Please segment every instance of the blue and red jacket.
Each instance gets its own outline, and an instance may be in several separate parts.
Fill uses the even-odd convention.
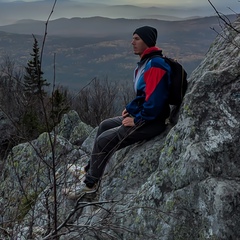
[[[170,107],[168,101],[169,94],[170,76],[171,71],[170,67],[163,58],[156,56],[162,56],[162,52],[159,48],[155,47],[150,48],[146,49],[137,67],[134,72],[134,85],[136,94],[136,98],[127,105],[126,109],[129,114],[134,117],[134,123],[136,124],[140,122],[150,122],[156,120],[163,122],[169,117],[170,111]]]

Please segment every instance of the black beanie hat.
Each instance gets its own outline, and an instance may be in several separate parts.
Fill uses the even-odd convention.
[[[157,35],[157,30],[155,28],[148,26],[144,26],[139,28],[138,28],[134,31],[133,35],[134,34],[140,35],[139,36],[145,43],[148,47],[151,47],[156,45]]]

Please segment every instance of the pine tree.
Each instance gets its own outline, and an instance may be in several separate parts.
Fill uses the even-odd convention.
[[[33,138],[37,136],[42,132],[46,130],[46,125],[44,121],[45,117],[44,111],[46,111],[44,104],[46,97],[47,93],[44,88],[50,85],[47,80],[43,78],[43,73],[41,67],[40,52],[37,39],[33,36],[34,40],[33,49],[33,53],[30,54],[32,58],[28,62],[25,68],[24,83],[25,110],[25,112],[22,117],[22,121],[23,127],[25,134],[25,136],[29,138]]]
[[[59,88],[55,90],[52,96],[51,101],[52,108],[50,117],[52,120],[54,125],[55,125],[60,122],[61,119],[64,113],[65,114],[70,108],[70,104],[68,98],[67,90],[64,90],[63,88]]]
[[[33,35],[34,40],[33,49],[33,53],[31,53],[32,59],[28,61],[27,66],[25,69],[26,72],[24,76],[24,84],[25,90],[24,90],[27,97],[29,97],[32,101],[32,98],[36,98],[34,96],[42,97],[46,95],[44,88],[45,87],[50,85],[47,81],[47,80],[43,78],[43,74],[44,74],[41,69],[40,54],[40,52],[37,39]]]

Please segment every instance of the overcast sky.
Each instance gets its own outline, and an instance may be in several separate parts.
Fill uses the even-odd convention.
[[[131,4],[138,5],[136,4],[156,5],[174,5],[178,6],[179,5],[188,7],[189,5],[196,6],[206,5],[209,4],[208,0],[64,0],[65,1],[73,1],[83,3],[83,2],[92,3],[97,3],[116,4]],[[211,0],[212,3],[217,6],[218,5],[224,5],[227,7],[237,6],[240,5],[240,4],[239,0]],[[45,0],[0,0],[0,2],[6,2],[23,1],[28,2],[43,1]],[[50,1],[54,2],[54,0],[48,0],[50,3]],[[58,0],[59,2],[63,0]]]
[[[56,0],[59,2],[65,1],[68,2],[90,3],[97,3],[101,4],[101,3],[105,4],[118,5],[126,4],[154,6],[164,5],[173,6],[179,6],[188,8],[189,7],[199,7],[203,6],[210,5],[208,1],[209,0]],[[235,9],[240,12],[240,4],[239,0],[210,0],[214,5],[214,6],[228,9],[230,8]],[[0,2],[12,2],[19,1],[30,2],[43,1],[47,1],[45,0],[0,0]],[[54,0],[46,0],[50,2],[52,1],[54,4]]]

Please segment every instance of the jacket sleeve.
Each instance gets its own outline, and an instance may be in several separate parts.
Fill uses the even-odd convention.
[[[147,64],[143,77],[144,77],[145,87],[141,97],[139,96],[130,103],[126,108],[129,113],[134,116],[134,123],[150,121],[157,119],[162,119],[163,121],[168,117],[169,113],[169,106],[168,102],[169,92],[169,77],[170,69],[168,65],[162,67],[159,61],[152,61]],[[138,106],[133,102],[138,100]],[[135,112],[132,106],[136,106]]]

